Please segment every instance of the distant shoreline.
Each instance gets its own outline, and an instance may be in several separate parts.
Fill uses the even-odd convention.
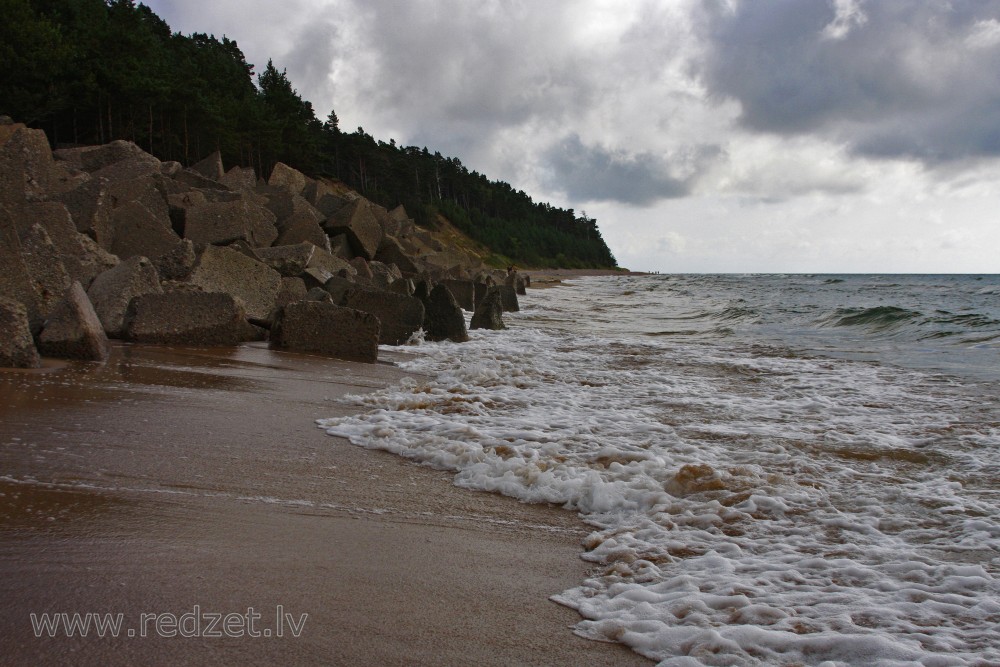
[[[616,269],[540,269],[536,270],[528,269],[522,269],[524,274],[530,277],[531,287],[549,287],[560,283],[565,280],[583,277],[600,276],[613,276],[646,275],[648,273]]]

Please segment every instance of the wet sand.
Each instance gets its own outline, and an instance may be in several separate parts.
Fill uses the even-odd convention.
[[[331,664],[336,665],[637,665],[649,663],[621,646],[587,641],[570,634],[578,615],[546,598],[582,581],[589,566],[578,558],[580,540],[589,532],[571,512],[454,488],[449,474],[416,465],[386,453],[363,450],[318,430],[313,420],[346,413],[333,399],[399,379],[401,372],[390,364],[365,365],[272,351],[261,345],[217,350],[116,345],[107,364],[69,364],[40,371],[0,371],[0,647],[5,665]],[[123,614],[120,637],[35,637],[30,613]],[[214,614],[241,614],[243,637],[181,636],[206,633]],[[300,622],[308,613],[297,639],[288,624]]]

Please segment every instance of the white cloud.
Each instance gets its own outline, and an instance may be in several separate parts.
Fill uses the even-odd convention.
[[[951,0],[947,3],[915,3],[905,0],[636,1],[418,0],[296,0],[292,2],[157,0],[148,3],[176,29],[234,37],[259,69],[270,55],[322,118],[333,107],[347,131],[361,125],[377,138],[430,147],[552,204],[589,210],[619,261],[634,268],[695,271],[998,270],[996,220],[982,211],[999,210],[1000,103],[1000,0]]]
[[[862,26],[869,19],[861,8],[859,0],[833,0],[835,12],[835,17],[822,31],[823,38],[837,40],[844,39],[855,26]]]

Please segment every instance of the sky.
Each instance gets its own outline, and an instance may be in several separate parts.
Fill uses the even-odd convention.
[[[635,270],[667,272],[839,272],[1000,273],[1000,0],[401,0],[146,0],[174,31],[234,38],[259,74],[270,57],[323,120],[334,109],[345,132],[360,127],[379,140],[430,148],[541,200],[593,217],[620,265]]]

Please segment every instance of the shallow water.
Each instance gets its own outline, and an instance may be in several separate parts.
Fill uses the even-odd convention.
[[[504,332],[472,332],[472,342],[422,344],[406,367],[431,376],[351,400],[367,409],[356,416],[322,421],[324,428],[361,446],[384,449],[456,473],[456,485],[511,495],[526,501],[557,503],[577,512],[596,529],[585,541],[585,557],[599,566],[594,576],[557,598],[583,615],[576,632],[587,637],[620,641],[665,665],[903,665],[1000,664],[1000,305],[1000,279],[962,276],[647,276],[580,279],[558,289],[530,291]]]

